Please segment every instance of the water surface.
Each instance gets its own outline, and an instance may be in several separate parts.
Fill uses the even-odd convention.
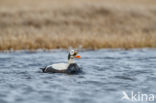
[[[49,74],[40,72],[39,68],[51,64],[61,62],[67,62],[67,51],[63,50],[39,51],[34,52],[26,51],[20,51],[8,53],[6,52],[0,54],[0,103],[59,103],[63,102],[64,103],[132,103],[125,100],[121,100],[122,95],[123,97],[122,91],[129,93],[133,91],[137,93],[139,92],[149,94],[156,94],[156,49],[134,49],[130,50],[110,49],[101,49],[103,50],[89,51],[81,51],[80,54],[83,58],[75,61],[83,68],[83,73],[77,75],[55,74]]]

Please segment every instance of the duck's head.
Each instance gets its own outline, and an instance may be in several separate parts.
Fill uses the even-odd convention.
[[[69,54],[68,55],[68,61],[70,59],[79,58],[80,60],[81,56],[79,55],[77,50],[70,50]]]

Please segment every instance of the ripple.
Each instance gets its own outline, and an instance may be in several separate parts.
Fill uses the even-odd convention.
[[[38,69],[43,66],[62,61],[68,61],[62,56],[67,55],[67,51],[62,50],[48,51],[40,51],[32,52],[28,51],[5,53],[0,53],[0,103],[53,103],[51,102],[58,103],[62,102],[67,103],[125,103],[119,100],[123,90],[131,91],[131,90],[139,92],[151,93],[155,93],[156,69],[155,71],[156,63],[156,49],[142,49],[127,50],[115,49],[102,49],[104,50],[88,51],[84,51],[79,53],[84,57],[80,60],[76,60],[78,64],[82,67],[83,72],[77,75],[55,74],[43,73]]]

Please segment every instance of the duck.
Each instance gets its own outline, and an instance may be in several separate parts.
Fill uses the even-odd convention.
[[[41,69],[43,73],[61,73],[72,74],[76,74],[81,72],[81,68],[79,67],[75,61],[75,58],[81,59],[81,56],[79,55],[77,50],[70,50],[68,54],[68,62],[66,63],[60,63],[49,65],[43,68],[39,68]]]

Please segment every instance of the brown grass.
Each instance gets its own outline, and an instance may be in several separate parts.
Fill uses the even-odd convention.
[[[67,48],[70,46],[75,47],[75,48],[81,46],[84,48],[96,49],[103,48],[139,48],[150,47],[155,48],[156,46],[156,0],[0,0],[0,50],[7,50],[14,49],[12,50],[27,49],[36,49],[40,48],[44,49]]]

